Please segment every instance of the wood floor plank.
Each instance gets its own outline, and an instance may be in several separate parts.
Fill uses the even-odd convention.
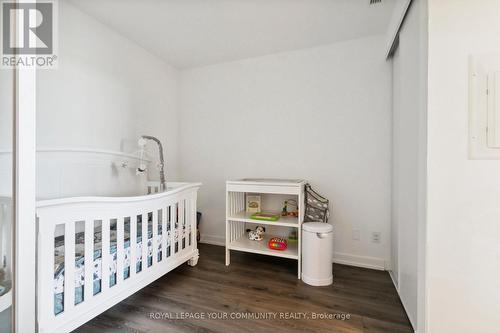
[[[139,333],[174,332],[184,333],[193,332],[229,332],[233,333],[284,332],[301,333],[316,332],[351,333],[366,332],[398,332],[405,333],[413,331],[389,275],[385,272],[334,264],[334,285],[326,287],[311,287],[296,278],[296,261],[242,253],[232,252],[230,267],[224,266],[224,251],[222,247],[200,244],[200,259],[196,268],[183,265],[128,298],[79,328],[76,332],[93,333],[135,332]],[[347,320],[317,317],[338,315],[349,316]],[[245,316],[270,314],[268,318],[241,318]],[[175,319],[185,314],[187,318]],[[297,318],[285,318],[286,314]]]

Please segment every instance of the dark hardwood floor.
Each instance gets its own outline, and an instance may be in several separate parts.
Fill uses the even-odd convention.
[[[224,247],[200,244],[200,259],[197,267],[181,266],[79,328],[77,332],[87,333],[120,332],[222,332],[226,333],[249,332],[397,332],[413,332],[396,291],[387,272],[377,271],[341,265],[334,265],[334,285],[326,287],[311,287],[296,278],[296,262],[277,258],[232,252],[230,267],[224,266]],[[337,314],[339,318],[312,318],[319,314]],[[249,314],[268,318],[240,318]],[[193,318],[204,315],[204,319]],[[211,319],[207,316],[218,316]],[[288,319],[284,316],[295,316]]]

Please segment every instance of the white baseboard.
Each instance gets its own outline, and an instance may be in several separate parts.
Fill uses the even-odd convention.
[[[225,237],[218,236],[214,235],[210,235],[202,234],[201,237],[200,243],[203,243],[212,245],[225,246]]]
[[[333,261],[334,263],[365,268],[377,270],[386,270],[386,262],[384,259],[373,257],[353,255],[344,253],[335,252],[334,254]]]
[[[388,270],[388,272],[390,276],[394,286],[395,286],[395,288],[398,292],[399,294],[399,288],[398,281],[395,277],[394,272],[393,270]]]
[[[333,263],[366,268],[378,270],[386,270],[386,261],[383,259],[374,257],[360,256],[336,252],[333,256]],[[214,235],[210,235],[202,234],[200,243],[202,243],[221,246],[225,246],[225,237]]]
[[[415,332],[415,330],[414,328],[416,327],[414,319],[411,314],[408,310],[408,309],[403,298],[401,296],[399,289],[396,288],[400,299],[404,309],[407,315],[411,325]]]
[[[410,312],[408,312],[405,302],[401,296],[398,280],[395,279],[394,271],[390,270],[388,272],[390,276],[394,286],[399,296],[400,300],[407,315],[412,326],[412,328],[415,328],[415,322]],[[414,329],[415,333],[417,333],[417,330]]]

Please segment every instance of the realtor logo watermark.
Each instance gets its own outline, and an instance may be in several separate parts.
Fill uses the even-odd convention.
[[[26,67],[44,68],[46,69],[57,68],[57,4],[56,0],[51,0],[27,2],[18,2],[1,0],[1,18],[2,22],[1,27],[1,68]]]

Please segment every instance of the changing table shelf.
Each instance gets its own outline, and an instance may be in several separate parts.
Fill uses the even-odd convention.
[[[269,239],[273,237],[268,235],[264,237],[263,241],[255,241],[249,240],[246,234],[230,243],[229,249],[234,250],[248,252],[252,253],[261,254],[279,257],[294,259],[298,259],[298,242],[289,242],[286,250],[282,251],[269,249],[267,246]]]
[[[228,219],[232,221],[236,221],[248,223],[253,223],[261,225],[266,225],[283,226],[296,228],[300,225],[297,217],[282,217],[277,221],[256,220],[251,218],[252,213],[248,213],[245,211],[241,211],[228,217]]]
[[[248,178],[240,180],[226,182],[226,265],[230,265],[230,251],[238,251],[291,259],[297,260],[297,273],[299,280],[301,277],[301,228],[303,220],[304,200],[304,189],[305,181],[301,180],[271,179],[262,179]],[[256,220],[251,218],[252,213],[246,212],[246,198],[247,194],[254,195],[261,195],[264,200],[277,196],[278,200],[283,197],[296,200],[298,207],[298,217],[288,216],[282,217],[277,221],[268,221]],[[267,245],[270,238],[275,237],[282,237],[291,230],[295,230],[298,236],[298,240],[293,242],[288,241],[288,247],[284,251],[269,249]],[[246,229],[253,229],[258,225],[266,227],[266,231],[272,230],[272,232],[265,232],[263,241],[254,241],[248,239]],[[282,207],[274,207],[273,211],[280,211]],[[262,206],[266,206],[263,201]]]

